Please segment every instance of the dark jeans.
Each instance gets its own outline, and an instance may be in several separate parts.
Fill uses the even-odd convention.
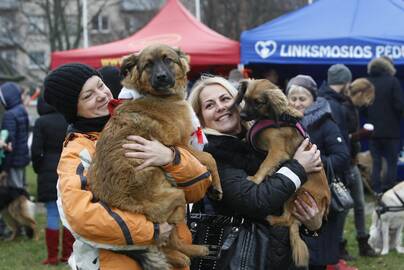
[[[367,236],[365,225],[365,202],[364,195],[363,184],[360,172],[357,166],[353,165],[354,166],[350,166],[349,176],[350,178],[348,182],[348,188],[354,201],[354,218],[357,237],[361,238]]]
[[[373,190],[378,193],[382,192],[394,186],[397,180],[397,163],[400,144],[400,139],[372,139],[369,143],[369,147],[372,157],[373,161],[372,176],[372,180]],[[382,157],[386,158],[387,166],[387,171],[385,179],[381,179],[380,173],[382,168]]]

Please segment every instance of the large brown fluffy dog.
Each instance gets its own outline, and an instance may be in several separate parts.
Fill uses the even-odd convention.
[[[150,167],[140,170],[135,170],[142,162],[138,159],[129,159],[124,156],[123,144],[128,142],[126,138],[130,135],[138,135],[148,139],[155,139],[168,146],[179,146],[187,148],[204,164],[209,168],[212,175],[212,186],[217,192],[215,194],[220,200],[222,192],[214,159],[207,153],[192,150],[187,146],[192,132],[191,112],[192,108],[185,100],[187,79],[186,75],[189,69],[187,58],[183,52],[165,45],[151,45],[143,50],[139,55],[131,55],[124,60],[121,68],[126,74],[123,84],[128,88],[137,90],[145,96],[136,100],[127,101],[116,108],[115,112],[107,124],[97,144],[95,158],[89,172],[92,179],[91,188],[97,198],[111,206],[137,213],[145,214],[147,219],[156,223],[164,223],[177,224],[185,221],[185,199],[184,192],[169,182],[163,170],[158,167]],[[142,265],[143,269],[169,269],[171,265],[178,267],[183,267],[189,265],[190,261],[188,256],[200,256],[207,255],[208,251],[206,247],[186,244],[180,241],[174,229],[165,248],[156,248],[159,243],[149,247],[148,255],[155,254],[162,255],[161,249],[164,253],[163,259],[150,265]]]
[[[7,186],[7,175],[4,171],[0,175],[0,209],[6,224],[11,230],[11,235],[4,239],[8,241],[14,240],[17,235],[18,227],[23,225],[26,229],[27,236],[36,240],[38,240],[38,236],[36,228],[35,213],[35,204],[29,200],[27,192],[23,189],[15,188]]]
[[[240,116],[245,120],[258,120],[267,119],[274,120],[279,126],[267,128],[258,133],[254,141],[259,149],[267,151],[268,155],[261,165],[256,174],[249,178],[257,184],[261,183],[265,176],[273,174],[285,160],[291,159],[304,138],[295,126],[281,124],[281,118],[287,116],[298,120],[302,117],[301,113],[288,105],[288,100],[281,90],[267,80],[250,80],[241,82],[240,92],[236,102],[241,102],[242,96],[245,103]],[[307,182],[297,190],[295,194],[285,203],[284,208],[283,216],[269,216],[268,219],[271,225],[289,226],[290,240],[294,261],[297,266],[308,266],[309,254],[307,246],[301,238],[299,232],[300,222],[291,214],[294,207],[294,202],[298,196],[310,204],[305,194],[305,190],[311,195],[316,202],[323,217],[327,215],[331,196],[326,176],[323,168],[321,171],[309,174]]]

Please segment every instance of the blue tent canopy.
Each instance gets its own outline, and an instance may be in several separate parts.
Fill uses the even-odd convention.
[[[352,65],[363,65],[368,63],[370,59],[383,55],[393,58],[396,65],[404,65],[404,0],[319,0],[310,5],[280,17],[256,28],[243,32],[241,36],[241,63],[246,64],[259,63],[266,64],[270,63],[279,64],[333,64],[337,62]]]

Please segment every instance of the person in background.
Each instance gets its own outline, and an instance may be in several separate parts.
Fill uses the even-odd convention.
[[[342,93],[346,92],[352,80],[352,74],[348,67],[342,64],[334,64],[327,70],[327,79],[326,83],[323,83],[319,90],[319,96],[324,97],[330,104],[332,116],[339,128],[342,136],[341,140],[344,142],[350,151],[350,144],[348,126],[348,117],[346,108],[344,104],[348,98]],[[347,242],[343,235],[343,230],[345,223],[346,216],[349,211],[345,210],[345,218],[340,219],[340,222],[338,232],[340,232],[340,249],[339,254],[341,259],[348,261],[355,258],[349,254],[347,248]],[[345,175],[341,176],[341,180],[348,186],[347,180],[350,180]]]
[[[63,116],[59,113],[51,106],[45,102],[42,96],[38,97],[37,110],[40,117],[36,121],[34,126],[31,153],[32,165],[34,170],[37,175],[37,201],[45,203],[47,223],[46,221],[45,239],[47,250],[47,258],[41,263],[52,265],[58,264],[60,218],[56,202],[57,196],[56,186],[58,177],[56,170],[58,165],[63,146],[63,142],[66,135],[67,128],[67,124]],[[66,263],[72,251],[72,247],[74,239],[70,232],[65,228],[63,228],[62,245],[62,254],[60,261]]]
[[[326,99],[317,96],[317,84],[310,76],[304,75],[298,75],[290,80],[285,91],[290,104],[304,115],[301,121],[301,123],[309,135],[311,142],[317,146],[321,153],[321,159],[323,163],[323,167],[327,168],[326,163],[330,162],[334,171],[338,175],[343,175],[345,170],[349,167],[348,161],[349,157],[348,149],[342,138],[341,133],[337,125],[332,118],[330,106]],[[310,261],[309,270],[325,270],[328,265],[336,265],[339,261],[339,244],[340,238],[342,227],[338,225],[341,219],[345,218],[344,213],[331,211],[328,215],[327,220],[324,224],[318,237],[305,237],[310,253]],[[340,268],[347,270],[353,268]],[[328,179],[329,183],[332,180]]]
[[[110,90],[114,99],[117,99],[122,88],[122,84],[121,83],[122,77],[118,68],[114,66],[105,66],[103,67],[98,69],[98,71],[101,75],[103,80],[106,85]]]
[[[372,134],[369,146],[373,161],[373,166],[371,178],[374,192],[379,193],[386,191],[395,185],[397,181],[397,163],[400,145],[400,121],[404,115],[404,98],[399,80],[394,76],[396,72],[393,62],[390,58],[382,56],[383,57],[376,58],[369,62],[368,67],[369,81],[375,86],[375,98],[373,103],[364,111],[368,122],[374,125],[374,130]],[[387,172],[385,177],[382,181],[380,173],[381,172],[382,156],[387,160]]]
[[[144,215],[112,208],[96,199],[89,188],[90,179],[86,177],[100,133],[109,119],[108,103],[112,98],[112,94],[101,78],[99,72],[89,66],[77,63],[71,63],[59,67],[46,76],[44,83],[44,100],[62,114],[70,125],[57,170],[59,178],[57,185],[58,196],[57,205],[63,223],[73,234],[76,240],[73,246],[73,252],[68,262],[72,269],[102,270],[115,269],[141,269],[139,263],[124,255],[113,252],[122,249],[127,250],[140,245],[148,245],[162,237],[166,238],[170,233],[172,229],[176,229],[181,237],[188,242],[192,241],[190,233],[185,222],[174,227],[166,223],[156,224],[146,219]],[[173,177],[183,188],[187,201],[192,203],[201,199],[210,185],[211,179],[205,167],[185,149],[178,147],[174,150],[154,140],[150,141],[138,136],[128,136],[129,143],[123,145],[123,153],[128,158],[139,158],[144,160],[144,164],[151,166],[159,166]]]
[[[223,190],[223,199],[219,202],[215,202],[206,197],[194,207],[208,214],[216,214],[228,216],[242,217],[245,221],[241,226],[236,240],[217,262],[219,269],[240,269],[241,264],[246,269],[292,269],[293,265],[290,244],[288,228],[269,225],[265,218],[269,215],[280,215],[284,204],[307,179],[306,172],[317,171],[321,169],[320,154],[315,145],[309,151],[304,151],[309,141],[305,140],[296,152],[293,158],[285,162],[278,171],[258,185],[247,179],[248,175],[254,175],[265,156],[253,150],[251,146],[242,141],[246,134],[246,129],[240,119],[240,113],[238,109],[232,109],[237,92],[233,85],[225,79],[220,77],[203,78],[195,84],[189,97],[189,101],[200,121],[208,138],[208,143],[203,150],[211,153],[216,160]],[[313,200],[310,206],[297,198],[295,215],[309,230],[316,231],[321,225],[321,219],[317,205]]]
[[[358,245],[360,256],[371,257],[377,256],[376,252],[373,249],[368,243],[369,234],[366,228],[365,211],[365,197],[362,177],[357,164],[357,155],[361,149],[360,138],[358,134],[362,134],[359,131],[360,122],[358,110],[352,102],[348,95],[344,92],[347,97],[346,101],[343,103],[347,111],[347,124],[350,142],[350,165],[345,176],[347,179],[348,186],[354,201],[354,218],[356,233],[356,238]]]
[[[8,139],[11,145],[11,151],[7,152],[3,165],[3,169],[8,175],[8,182],[9,186],[25,189],[25,167],[30,163],[28,144],[29,123],[28,114],[22,102],[21,95],[21,89],[16,83],[8,82],[0,86],[1,97],[1,101],[6,110],[4,114],[1,129],[4,129],[8,131]]]

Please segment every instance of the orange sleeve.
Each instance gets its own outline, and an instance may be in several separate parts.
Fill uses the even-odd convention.
[[[173,177],[176,181],[177,185],[180,189],[184,190],[187,202],[192,203],[196,202],[202,199],[204,196],[211,183],[211,178],[210,174],[205,166],[200,163],[193,155],[183,148],[177,147],[175,149],[175,157],[173,162],[167,165],[163,166],[163,169]]]
[[[65,219],[74,232],[88,240],[99,243],[115,245],[128,245],[135,244],[139,245],[151,243],[154,235],[154,224],[146,219],[144,215],[132,213],[108,207],[99,202],[93,202],[93,196],[92,192],[88,190],[88,185],[86,177],[85,161],[83,161],[83,156],[87,156],[90,160],[95,151],[95,142],[84,138],[77,138],[72,141],[68,142],[64,148],[61,157],[58,167],[58,196],[61,201]]]

